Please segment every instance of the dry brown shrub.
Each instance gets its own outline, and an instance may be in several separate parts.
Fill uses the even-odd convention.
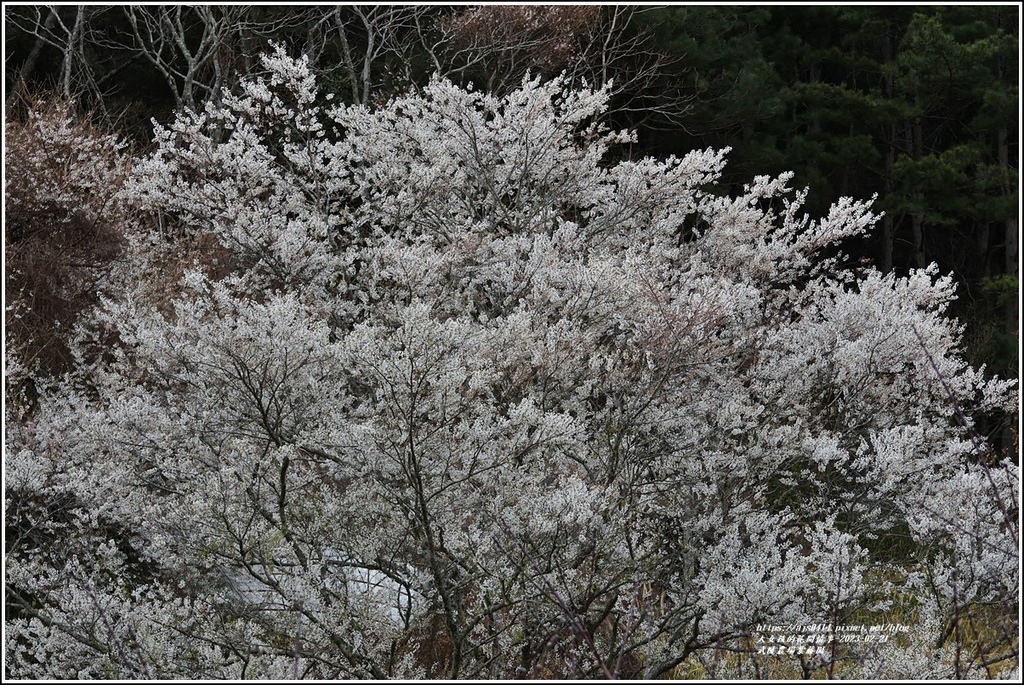
[[[565,67],[567,63],[580,53],[579,37],[594,29],[598,23],[600,8],[596,6],[498,6],[475,7],[452,15],[444,20],[442,28],[451,40],[451,49],[458,50],[474,47],[496,52],[516,53],[522,61],[536,69],[555,71]]]

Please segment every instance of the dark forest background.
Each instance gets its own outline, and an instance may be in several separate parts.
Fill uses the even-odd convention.
[[[624,154],[665,156],[705,147],[732,147],[723,185],[737,189],[757,175],[794,171],[793,187],[808,187],[807,212],[821,215],[838,196],[878,197],[876,207],[886,215],[869,240],[845,247],[853,260],[898,273],[935,262],[959,281],[959,299],[951,313],[963,321],[968,359],[1003,377],[1018,375],[1019,115],[1019,6],[675,6],[662,8],[614,6],[511,7],[507,6],[203,6],[5,6],[6,117],[22,118],[29,104],[48,98],[72,99],[93,122],[126,137],[141,151],[150,143],[153,119],[166,123],[180,108],[200,108],[259,66],[258,55],[274,42],[307,56],[320,77],[321,90],[348,102],[375,103],[427,82],[433,72],[498,94],[519,84],[525,71],[595,84],[614,79],[610,125],[638,129],[639,144]],[[7,233],[5,246],[19,237]]]

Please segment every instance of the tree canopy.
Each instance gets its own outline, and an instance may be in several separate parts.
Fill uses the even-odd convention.
[[[948,313],[957,284],[929,263],[897,273],[849,259],[846,246],[878,229],[875,199],[841,197],[813,215],[789,172],[722,184],[729,151],[710,147],[664,157],[621,154],[637,135],[605,124],[615,87],[528,76],[500,94],[436,77],[421,89],[378,103],[346,103],[320,90],[309,59],[279,46],[234,88],[156,128],[153,149],[138,155],[59,109],[6,123],[5,189],[15,197],[23,237],[45,217],[67,217],[82,260],[47,257],[63,271],[59,286],[26,277],[18,295],[82,293],[61,325],[67,346],[47,373],[34,362],[32,329],[6,354],[7,676],[61,678],[418,678],[761,676],[780,673],[778,643],[766,648],[765,626],[830,626],[787,658],[801,672],[864,678],[986,676],[1016,660],[1019,537],[1016,452],[994,447],[977,428],[981,414],[1016,411],[1016,382],[992,377],[963,358],[962,328]],[[840,626],[894,623],[896,606],[914,626],[897,641],[839,641]],[[80,136],[65,164],[38,157],[43,142],[69,137]],[[95,205],[54,191],[70,176]],[[20,252],[19,271],[33,272],[38,245]]]

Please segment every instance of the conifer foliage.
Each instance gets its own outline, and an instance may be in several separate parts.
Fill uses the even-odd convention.
[[[972,415],[1016,406],[1015,384],[987,378],[960,359],[958,326],[943,314],[955,293],[950,279],[928,267],[903,278],[848,266],[837,246],[868,231],[877,219],[870,202],[842,198],[821,218],[808,218],[787,176],[754,178],[737,197],[715,188],[728,151],[699,150],[677,159],[631,159],[622,152],[634,135],[601,126],[609,91],[532,78],[501,99],[440,80],[380,107],[336,105],[320,94],[306,63],[278,51],[263,58],[263,73],[199,112],[187,111],[156,133],[155,151],[136,162],[117,198],[131,208],[117,258],[97,286],[97,303],[78,316],[71,371],[50,375],[32,404],[9,402],[7,420],[7,676],[40,678],[651,677],[670,674],[725,647],[748,654],[736,675],[766,659],[750,647],[757,624],[865,624],[912,597],[916,631],[899,645],[845,645],[808,666],[865,677],[963,676],[1012,648],[1010,624],[984,652],[963,647],[969,620],[1008,621],[1018,592],[1017,472],[1011,456],[992,454],[972,429]],[[7,363],[31,369],[12,347]]]

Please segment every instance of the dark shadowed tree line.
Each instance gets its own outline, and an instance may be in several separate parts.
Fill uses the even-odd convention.
[[[1018,278],[1019,43],[1017,7],[689,7],[664,10],[656,43],[670,54],[682,56],[693,102],[682,128],[658,134],[659,144],[673,150],[705,145],[733,147],[727,173],[739,184],[755,169],[794,170],[796,186],[810,186],[809,205],[821,209],[833,195],[879,196],[878,207],[886,212],[869,251],[860,253],[886,271],[919,267],[935,260],[943,271],[955,273],[962,283],[957,313],[970,324],[975,357],[1006,373],[1016,373]]]

